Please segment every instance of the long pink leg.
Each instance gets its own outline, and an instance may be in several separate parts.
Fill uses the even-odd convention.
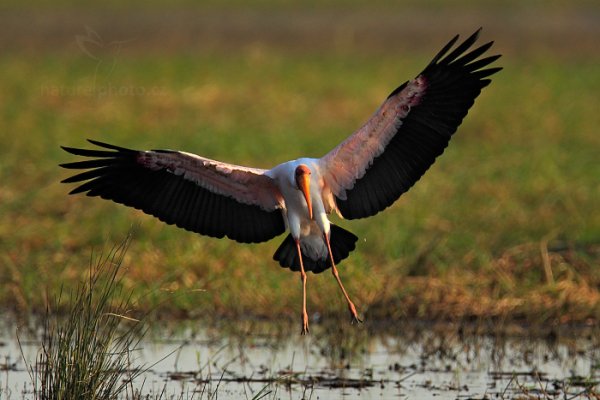
[[[342,283],[337,269],[335,265],[328,235],[324,233],[324,238],[326,243],[330,259],[332,268],[332,272],[347,302],[348,306],[351,316],[351,322],[354,323],[364,322],[359,318],[354,304],[349,297]]]
[[[301,250],[300,245],[300,240],[295,240],[297,251],[299,256],[300,264],[301,279],[303,284],[303,300],[302,315],[302,319],[303,325],[301,333],[302,335],[306,335],[309,331],[308,316],[306,306],[306,299],[307,297],[306,292],[306,288],[307,276],[304,268]]]

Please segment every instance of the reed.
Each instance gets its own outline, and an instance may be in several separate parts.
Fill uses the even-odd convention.
[[[113,399],[127,393],[135,393],[132,381],[143,373],[146,369],[134,366],[135,350],[145,332],[144,323],[130,316],[132,303],[131,296],[121,296],[122,262],[130,242],[130,236],[106,254],[100,254],[92,258],[87,281],[81,283],[69,296],[66,315],[60,317],[52,313],[51,306],[47,307],[41,351],[31,371],[33,382],[35,399]],[[55,303],[59,304],[62,291]]]

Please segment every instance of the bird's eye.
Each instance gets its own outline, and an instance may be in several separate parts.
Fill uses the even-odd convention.
[[[297,167],[295,171],[295,177],[297,178],[302,175],[311,175],[311,170],[305,165],[301,165]]]

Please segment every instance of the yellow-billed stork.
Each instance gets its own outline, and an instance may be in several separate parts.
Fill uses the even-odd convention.
[[[352,135],[321,158],[301,158],[283,163],[269,170],[239,166],[209,159],[187,152],[168,150],[133,150],[92,140],[88,141],[103,149],[86,149],[63,147],[68,153],[93,159],[62,164],[63,168],[88,170],[61,181],[65,183],[83,182],[69,194],[86,192],[87,196],[96,196],[139,209],[167,223],[198,233],[218,238],[227,237],[242,243],[262,242],[284,233],[288,228],[290,232],[273,256],[282,266],[300,272],[303,290],[302,333],[308,333],[309,326],[306,305],[306,271],[318,273],[330,268],[346,300],[353,322],[360,322],[358,314],[340,279],[336,265],[354,250],[357,236],[329,222],[328,215],[335,211],[343,218],[354,219],[372,216],[388,207],[416,182],[443,151],[482,89],[490,83],[490,76],[499,71],[501,67],[489,67],[500,55],[481,57],[492,45],[493,41],[471,50],[478,37],[481,28],[451,51],[458,39],[458,35],[445,45],[421,73],[393,91],[370,119]]]

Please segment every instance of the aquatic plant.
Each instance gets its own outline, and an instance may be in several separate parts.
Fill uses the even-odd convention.
[[[51,306],[47,305],[41,349],[34,365],[30,365],[30,373],[33,382],[35,399],[114,399],[130,390],[134,394],[132,381],[143,373],[146,369],[132,366],[132,355],[144,334],[145,329],[142,322],[128,315],[132,305],[131,296],[123,296],[120,269],[130,241],[130,235],[120,244],[114,247],[106,254],[100,254],[92,258],[87,281],[81,283],[69,296],[66,316],[58,316],[52,313]],[[55,302],[60,303],[61,292]]]

